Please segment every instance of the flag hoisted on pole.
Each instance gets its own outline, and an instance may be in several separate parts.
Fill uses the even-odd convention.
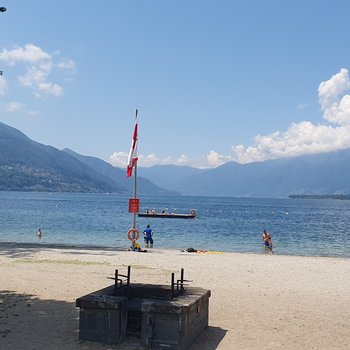
[[[129,212],[133,212],[133,224],[131,228],[128,233],[128,237],[132,242],[132,249],[134,252],[135,246],[135,241],[139,238],[139,234],[136,227],[136,217],[139,210],[139,199],[137,199],[137,185],[136,187],[137,179],[137,163],[138,159],[137,155],[138,125],[138,111],[136,108],[136,117],[134,131],[131,144],[128,160],[127,167],[127,177],[131,177],[134,167],[134,191],[133,198],[129,200]]]
[[[137,155],[137,148],[138,128],[138,112],[136,109],[136,118],[134,131],[131,144],[128,160],[127,167],[127,177],[128,177],[132,176],[132,172],[133,168],[137,161],[138,160]]]

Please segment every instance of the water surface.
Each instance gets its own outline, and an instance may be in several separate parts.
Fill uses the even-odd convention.
[[[155,246],[160,248],[183,249],[190,247],[219,251],[262,253],[261,234],[264,228],[271,233],[275,246],[276,254],[316,256],[350,257],[350,201],[326,199],[273,199],[180,196],[140,196],[142,211],[147,209],[164,210],[179,213],[187,213],[193,208],[197,209],[198,219],[179,219],[137,218],[137,227],[141,232],[148,223],[154,230]],[[128,196],[107,194],[87,194],[0,192],[0,242],[36,243],[45,244],[76,245],[127,248],[130,242],[127,238],[127,232],[132,225],[132,214],[128,213]],[[42,239],[38,240],[37,231],[40,226],[43,231]]]

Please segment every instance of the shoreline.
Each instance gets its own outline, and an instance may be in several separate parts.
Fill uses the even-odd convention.
[[[40,248],[49,249],[76,250],[87,250],[114,251],[119,252],[128,251],[128,248],[119,246],[107,246],[91,245],[73,244],[75,245],[67,244],[56,243],[24,242],[4,242],[0,241],[0,251],[5,248],[17,248],[22,249],[31,248],[36,249]],[[274,249],[274,253],[279,256],[296,257],[332,258],[339,259],[343,259],[350,260],[350,256],[330,255],[312,255],[294,254],[290,254],[280,253]],[[229,254],[260,255],[264,253],[263,246],[262,247],[261,252],[252,252],[246,251],[242,252],[236,251],[226,251],[208,250],[208,252],[217,252],[225,254]],[[147,252],[151,252],[153,248],[153,250],[158,250],[179,252],[183,249],[165,248],[161,246],[159,247],[152,248]],[[183,250],[187,249],[189,247],[184,247]]]
[[[67,249],[90,250],[103,250],[120,251],[124,251],[128,249],[121,247],[114,246],[116,247],[99,246],[95,245],[86,245],[74,244],[76,245],[53,243],[48,243],[20,242],[1,242],[0,240],[0,251],[2,247],[17,248],[42,248],[63,249]]]
[[[185,268],[185,279],[191,280],[190,285],[212,290],[209,305],[209,327],[191,346],[190,350],[273,349],[348,349],[350,345],[350,335],[348,331],[350,308],[350,281],[347,277],[350,266],[350,259],[259,254],[233,253],[227,252],[223,254],[189,253],[172,250],[154,249],[148,254],[116,250],[44,248],[40,246],[23,249],[0,245],[0,336],[0,348],[6,350],[15,348],[26,349],[30,343],[32,348],[54,350],[64,348],[68,350],[99,350],[116,349],[116,347],[86,342],[81,343],[78,339],[78,311],[74,305],[77,298],[112,284],[108,277],[112,277],[116,268],[122,273],[131,265],[131,282],[166,284],[170,283],[171,273],[179,274],[181,268]],[[135,344],[130,344],[131,339],[118,349],[136,349]]]

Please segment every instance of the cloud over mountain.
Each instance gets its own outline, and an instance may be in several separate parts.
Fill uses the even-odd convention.
[[[342,68],[339,72],[320,84],[318,90],[319,101],[324,114],[325,123],[317,125],[315,125],[309,121],[304,121],[297,123],[292,123],[285,132],[277,131],[268,135],[259,135],[255,137],[253,145],[246,147],[240,145],[231,147],[234,153],[232,160],[242,163],[247,163],[269,159],[274,159],[284,157],[297,156],[305,154],[313,154],[350,148],[350,96],[345,93],[350,89],[349,74],[348,69]]]
[[[323,121],[317,125],[308,120],[290,124],[286,131],[276,131],[267,135],[257,135],[254,139],[253,144],[249,146],[239,145],[232,146],[232,153],[227,155],[220,154],[213,149],[205,156],[193,159],[186,155],[182,155],[177,159],[170,157],[160,159],[156,154],[144,155],[139,155],[139,165],[145,167],[160,164],[189,165],[200,168],[207,168],[216,167],[230,161],[234,161],[242,164],[286,157],[290,157],[334,151],[350,148],[350,95],[346,94],[350,89],[349,71],[343,67],[339,72],[334,75],[328,80],[320,83],[318,90],[319,103],[323,112]],[[127,159],[127,153],[123,152],[116,152],[111,155],[110,160],[111,164],[122,167],[125,166]]]

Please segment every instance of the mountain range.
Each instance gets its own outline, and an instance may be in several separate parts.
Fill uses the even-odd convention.
[[[167,189],[177,191],[181,194],[202,196],[225,196],[248,197],[286,197],[297,194],[308,195],[341,194],[350,194],[350,149],[340,151],[263,161],[246,164],[241,164],[234,162],[228,162],[213,169],[199,169],[188,167],[170,166],[156,166],[148,168],[140,168],[138,173]]]
[[[15,191],[36,191],[59,192],[93,192],[126,193],[132,193],[133,180],[126,178],[126,172],[107,163],[97,158],[81,156],[69,150],[61,150],[35,142],[16,129],[0,122],[0,190]],[[138,190],[140,194],[169,194],[170,192],[155,185],[149,179],[138,178],[139,186]]]
[[[75,158],[95,171],[100,174],[115,182],[129,193],[133,192],[134,183],[131,179],[126,177],[126,170],[116,167],[114,167],[110,164],[96,157],[86,156],[81,155],[67,148],[63,150],[63,151]],[[138,175],[137,180],[137,188],[139,194],[154,194],[158,195],[169,194],[179,194],[175,192],[177,191],[166,190],[156,185],[148,179]]]
[[[183,178],[179,181],[175,180],[171,189],[190,195],[223,196],[254,197],[287,197],[294,194],[322,195],[327,194],[350,194],[350,150],[348,150],[289,158],[284,158],[246,164],[231,162],[226,163],[214,169],[203,170],[199,173]],[[170,188],[167,184],[163,182],[162,186]],[[177,180],[181,176],[176,176]]]
[[[155,194],[159,195],[174,194],[209,196],[271,197],[285,197],[292,195],[350,194],[350,148],[341,151],[258,162],[246,164],[228,162],[214,169],[199,169],[187,166],[159,165],[148,168],[138,167],[138,194]],[[0,190],[29,191],[44,191],[133,193],[133,181],[126,178],[125,169],[114,167],[108,163],[96,157],[84,156],[68,149],[61,150],[35,142],[19,131],[0,122]]]

